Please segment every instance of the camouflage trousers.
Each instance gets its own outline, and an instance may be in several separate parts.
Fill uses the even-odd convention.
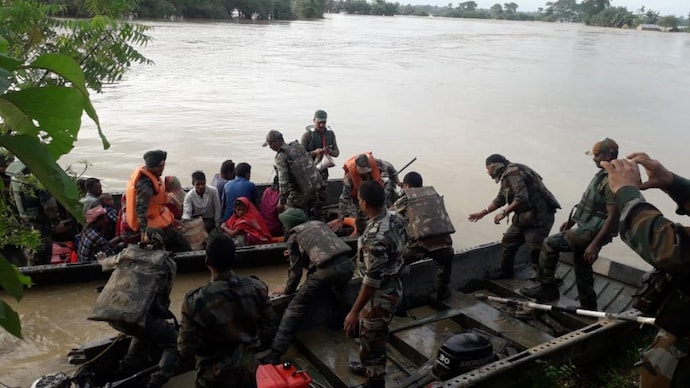
[[[171,323],[161,317],[154,314],[150,313],[146,320],[146,325],[144,328],[134,324],[128,324],[113,322],[109,324],[118,331],[133,336],[127,353],[122,361],[122,368],[136,370],[140,367],[145,366],[155,347],[162,348],[162,354],[158,364],[160,369],[151,376],[157,375],[166,381],[174,375],[177,358],[177,331]]]
[[[509,227],[503,235],[501,251],[502,255],[501,268],[504,274],[513,276],[514,268],[514,264],[515,256],[521,245],[525,244],[528,250],[530,264],[536,267],[539,262],[539,257],[543,241],[549,234],[554,222],[554,215],[551,214],[540,222],[538,226],[530,226],[520,225],[514,222]]]
[[[307,215],[311,219],[316,216],[314,213],[314,206],[318,200],[318,190],[305,194],[292,190],[288,195],[285,206],[287,207],[298,208],[302,209]],[[321,216],[319,214],[316,219]]]
[[[352,278],[354,270],[354,264],[352,260],[345,255],[341,255],[327,262],[320,268],[316,268],[314,272],[310,273],[304,283],[298,290],[286,309],[284,313],[271,346],[273,350],[283,354],[286,352],[295,335],[306,312],[311,308],[315,307],[314,303],[316,299],[326,293],[335,293],[336,299],[344,290],[348,283]]]
[[[375,293],[372,299],[363,309],[360,313],[360,349],[359,354],[362,365],[366,368],[367,377],[375,379],[382,379],[386,372],[386,346],[389,330],[388,326],[403,296],[402,283],[398,276],[384,281],[379,289]]]
[[[312,207],[311,215],[312,214],[311,219],[320,220],[324,217],[323,212],[323,206],[327,203],[328,195],[328,169],[321,171],[321,175],[324,182],[324,184],[317,192],[317,198]]]
[[[198,388],[218,388],[233,387],[252,388],[256,387],[256,370],[258,366],[254,352],[244,348],[243,346],[238,346],[233,354],[228,355],[226,358],[213,361],[205,361],[198,364],[196,374],[196,382],[195,386]]]
[[[577,288],[581,307],[585,309],[597,310],[597,297],[594,287],[594,281],[592,265],[584,261],[584,252],[596,235],[592,232],[575,228],[549,236],[544,242],[539,259],[539,267],[537,279],[541,284],[555,284],[555,272],[561,252],[573,252],[573,263],[575,271]]]
[[[690,381],[690,358],[688,355],[688,348],[689,344],[687,342],[678,340],[675,336],[661,329],[657,335],[653,344],[641,354],[640,388],[676,388],[687,387]]]
[[[420,247],[411,247],[405,250],[404,259],[406,263],[410,263],[427,258],[433,259],[438,264],[437,287],[437,294],[442,295],[449,291],[452,272],[452,262],[454,251],[452,247],[446,247],[430,251]]]

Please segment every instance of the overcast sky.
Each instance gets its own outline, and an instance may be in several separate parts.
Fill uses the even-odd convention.
[[[690,0],[611,0],[611,6],[624,6],[629,10],[634,12],[644,5],[646,9],[653,9],[659,11],[661,15],[673,14],[673,15],[686,17],[690,11]],[[503,3],[512,1],[519,5],[518,11],[535,11],[540,7],[545,7],[547,0],[474,0],[480,8],[489,9],[494,3]],[[455,7],[459,3],[467,0],[398,0],[402,4],[406,4],[410,3],[415,4],[447,5],[451,1]]]

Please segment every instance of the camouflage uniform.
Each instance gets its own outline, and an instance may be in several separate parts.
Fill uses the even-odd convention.
[[[355,219],[358,233],[360,236],[362,232],[366,227],[367,219],[365,215],[358,205],[358,198],[352,196],[354,188],[352,180],[347,172],[346,172],[342,180],[342,191],[339,198],[338,211],[339,218],[351,213],[351,209],[353,205],[356,210]],[[396,196],[395,191],[395,184],[392,177],[397,175],[397,171],[392,164],[381,159],[375,158],[377,166],[381,172],[381,175],[389,178],[385,184],[386,196],[386,207],[391,206],[395,201]],[[362,181],[370,180],[370,175],[364,176]]]
[[[584,252],[597,235],[603,226],[608,216],[606,206],[615,204],[613,194],[609,189],[607,171],[602,169],[595,174],[589,184],[572,218],[578,227],[549,236],[544,242],[539,259],[539,267],[537,280],[542,284],[555,285],[555,272],[561,252],[573,252],[576,281],[580,303],[583,308],[597,311],[597,297],[594,287],[594,282],[592,266],[584,260]],[[616,234],[616,229],[615,225],[611,234],[603,244],[609,243]]]
[[[276,154],[274,162],[279,182],[279,189],[280,193],[279,204],[290,207],[303,209],[308,215],[313,216],[313,207],[317,200],[317,193],[324,183],[310,156],[298,142],[285,143]]]
[[[376,289],[374,296],[365,306],[360,313],[360,359],[368,377],[380,379],[385,376],[386,358],[386,344],[388,336],[388,326],[403,296],[403,290],[399,272],[404,265],[403,254],[406,238],[405,221],[397,214],[384,209],[380,215],[369,220],[365,229],[358,241],[358,272],[363,279],[362,284]]]
[[[646,202],[637,188],[632,186],[620,188],[615,195],[615,201],[621,213],[620,232],[622,240],[647,262],[656,268],[669,274],[675,279],[671,295],[679,296],[671,303],[667,300],[656,315],[657,320],[656,324],[662,328],[655,341],[643,354],[640,387],[686,387],[690,378],[690,358],[687,351],[690,346],[690,286],[690,229],[665,218],[654,206]],[[666,191],[679,206],[675,213],[690,215],[690,180],[674,175],[673,183]]]
[[[257,366],[255,351],[273,335],[274,315],[268,294],[267,285],[258,279],[247,277],[238,277],[234,273],[227,277],[216,279],[206,285],[188,292],[182,305],[182,318],[178,343],[178,349],[182,360],[188,360],[196,355],[196,387],[256,387],[255,373]]]
[[[136,212],[141,231],[146,230],[148,222],[147,210],[155,192],[153,182],[146,176],[142,174],[136,184]],[[166,241],[166,249],[173,252],[182,252],[192,250],[188,242],[175,228],[172,223],[164,228]]]
[[[335,133],[327,126],[323,134],[316,129],[313,124],[306,126],[301,142],[307,152],[313,151],[319,148],[330,148],[329,154],[333,157],[338,157],[340,153],[336,140]],[[329,169],[326,168],[320,171],[324,184],[318,191],[317,196],[317,201],[314,206],[314,214],[320,215],[324,204],[327,202],[327,197],[328,191],[327,187],[329,174]],[[313,158],[316,163],[318,158]]]
[[[348,255],[350,247],[333,233],[322,221],[310,221],[292,228],[288,233],[289,235],[287,243],[289,252],[290,265],[285,293],[290,294],[297,292],[285,311],[272,345],[272,349],[282,355],[286,352],[295,334],[306,311],[312,306],[316,299],[326,293],[335,293],[336,298],[341,295],[352,276],[354,271],[354,262]],[[307,267],[307,278],[303,285],[297,290],[303,271]]]
[[[560,206],[544,186],[539,175],[529,167],[521,164],[511,163],[504,170],[499,178],[500,188],[498,195],[492,202],[497,209],[516,200],[522,203],[521,207],[515,210],[511,224],[504,234],[502,240],[502,257],[501,266],[504,274],[512,276],[515,255],[522,244],[527,246],[529,253],[530,263],[536,267],[539,261],[539,256],[543,240],[547,237],[554,223],[554,214]]]
[[[405,262],[409,263],[423,259],[428,257],[434,260],[438,266],[438,270],[437,293],[439,297],[446,295],[449,291],[450,282],[452,273],[452,260],[454,253],[452,245],[453,243],[450,234],[446,234],[420,239],[414,239],[409,231],[404,257]],[[394,204],[392,210],[400,214],[408,223],[408,232],[410,228],[408,214],[408,199],[407,195],[403,195]]]

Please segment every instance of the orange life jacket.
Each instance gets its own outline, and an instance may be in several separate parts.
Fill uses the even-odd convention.
[[[363,181],[362,177],[357,170],[355,160],[360,154],[356,154],[346,161],[343,167],[345,173],[349,175],[353,185],[351,196],[355,200],[358,196],[358,189]],[[372,180],[378,181],[383,187],[383,183],[380,171],[378,165],[371,152],[363,153],[367,156],[371,170],[370,175]]]
[[[126,190],[126,221],[130,228],[135,231],[139,231],[140,227],[136,212],[136,185],[141,176],[145,175],[153,182],[154,190],[154,195],[149,203],[147,211],[148,227],[163,229],[172,223],[174,217],[170,211],[165,205],[168,201],[168,197],[165,191],[165,183],[161,178],[156,176],[143,166],[141,166],[133,172],[129,179]]]

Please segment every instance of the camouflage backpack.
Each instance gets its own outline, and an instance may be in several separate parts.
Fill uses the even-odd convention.
[[[286,145],[283,149],[287,156],[291,174],[293,175],[300,190],[304,194],[315,192],[319,188],[324,185],[323,180],[319,171],[316,167],[313,160],[307,151],[296,140]]]
[[[445,207],[443,199],[435,190],[432,186],[417,188],[408,188],[404,190],[407,200],[408,232],[410,238],[416,240],[445,235],[455,233],[455,230]]]
[[[308,221],[292,228],[290,233],[295,233],[297,242],[300,246],[307,254],[312,262],[317,266],[319,266],[337,256],[351,251],[351,249],[343,240],[339,238],[329,229],[327,225],[319,221]]]

